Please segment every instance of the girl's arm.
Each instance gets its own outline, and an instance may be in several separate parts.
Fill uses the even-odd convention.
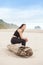
[[[25,40],[28,41],[28,39],[27,38],[23,38],[22,31],[21,29],[18,29],[19,35],[20,33],[20,38]]]

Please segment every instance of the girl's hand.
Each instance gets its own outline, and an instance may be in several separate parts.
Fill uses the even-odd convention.
[[[28,42],[28,38],[25,38],[26,42]]]

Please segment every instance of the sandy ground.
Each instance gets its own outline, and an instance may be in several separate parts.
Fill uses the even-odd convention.
[[[29,38],[29,42],[27,42],[27,46],[31,47],[33,50],[33,54],[34,52],[33,56],[32,56],[28,58],[24,58],[17,56],[13,53],[9,51],[8,52],[7,45],[10,44],[11,44],[10,41],[11,38],[13,33],[14,33],[14,29],[12,30],[0,30],[0,65],[43,65],[43,31],[40,30],[39,32],[38,30],[36,31],[32,30],[32,31],[29,30],[24,33],[24,36]]]

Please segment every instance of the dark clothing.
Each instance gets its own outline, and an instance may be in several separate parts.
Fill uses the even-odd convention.
[[[26,41],[23,39],[21,39],[14,37],[11,39],[11,43],[14,44],[20,44],[20,43],[25,46],[26,45]]]
[[[16,38],[21,38],[19,32],[16,30],[14,34],[14,36],[18,37]]]
[[[25,46],[26,45],[26,41],[23,39],[21,39],[19,32],[16,30],[14,34],[14,36],[15,36],[17,37],[12,37],[11,39],[11,43],[14,44],[20,44],[20,43]]]

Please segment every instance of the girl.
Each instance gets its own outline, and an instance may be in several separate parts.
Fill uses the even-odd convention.
[[[26,24],[22,24],[15,32],[13,35],[13,37],[11,39],[11,43],[14,44],[20,44],[20,43],[24,46],[26,46],[26,42],[29,40],[27,38],[23,38],[23,36],[22,35],[26,27]]]

